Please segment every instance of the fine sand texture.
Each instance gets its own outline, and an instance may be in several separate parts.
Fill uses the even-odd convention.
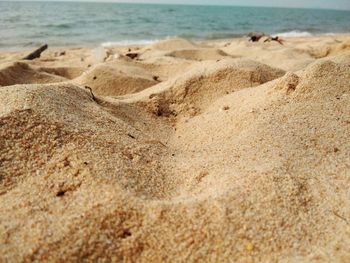
[[[0,262],[289,262],[350,262],[350,37],[345,35],[285,39],[284,46],[277,43],[250,43],[246,38],[195,43],[182,39],[169,39],[147,46],[100,48],[49,48],[40,58],[30,61],[20,60],[28,51],[0,52]]]

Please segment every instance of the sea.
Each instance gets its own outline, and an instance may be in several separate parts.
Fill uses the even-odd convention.
[[[350,33],[350,11],[338,10],[308,9],[272,8],[260,7],[171,5],[149,4],[134,4],[90,2],[28,2],[0,1],[0,49],[20,49],[34,47],[46,43],[51,46],[105,46],[139,44],[148,44],[165,38],[180,37],[195,41],[240,37],[252,32],[260,31],[271,35],[288,36],[304,36],[324,34]]]

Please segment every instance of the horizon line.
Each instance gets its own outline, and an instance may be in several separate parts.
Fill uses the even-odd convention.
[[[54,0],[50,1],[46,0],[0,0],[0,2],[64,2],[69,3],[67,2],[74,3],[111,3],[118,4],[141,5],[158,5],[181,6],[213,6],[232,7],[265,8],[288,9],[296,9],[319,10],[327,10],[338,11],[349,12],[350,9],[333,8],[315,7],[299,7],[277,6],[271,6],[249,5],[245,5],[223,4],[212,4],[180,3],[157,3],[147,2],[149,3],[143,2],[125,2],[116,0],[105,0],[101,1],[95,0]]]

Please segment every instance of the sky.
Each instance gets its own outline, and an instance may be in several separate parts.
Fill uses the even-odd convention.
[[[44,1],[78,1],[101,2],[114,2],[137,3],[148,3],[171,4],[188,4],[211,5],[225,5],[248,6],[255,6],[284,7],[307,8],[320,8],[331,9],[350,10],[350,0],[41,0]]]

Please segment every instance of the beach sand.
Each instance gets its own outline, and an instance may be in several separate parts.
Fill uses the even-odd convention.
[[[240,39],[193,43],[183,39],[169,39],[147,46],[103,48],[49,48],[40,58],[30,61],[21,60],[29,51],[0,52],[0,262],[27,262],[31,261],[70,262],[76,261],[123,262],[350,262],[350,36],[346,35],[285,38],[284,46],[277,43],[253,43]]]

